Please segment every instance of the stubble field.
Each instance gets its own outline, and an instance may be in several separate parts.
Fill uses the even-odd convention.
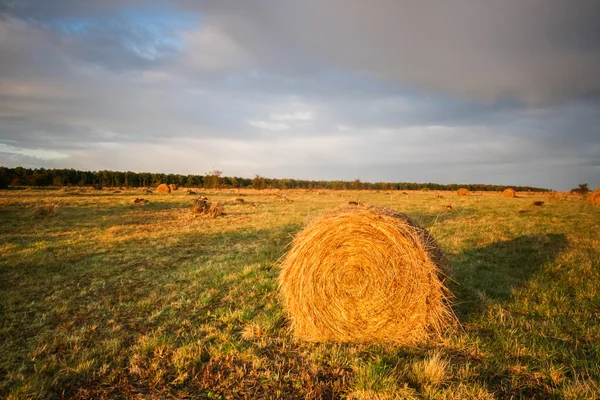
[[[600,209],[572,196],[560,202],[541,194],[508,199],[495,192],[461,198],[452,192],[284,191],[286,202],[274,191],[202,191],[198,194],[225,205],[226,215],[212,220],[191,215],[191,201],[195,198],[180,191],[162,195],[144,193],[140,190],[65,191],[32,189],[0,191],[0,398],[320,398],[389,399],[600,398]],[[454,310],[461,323],[461,330],[440,340],[415,347],[294,342],[278,298],[277,263],[294,236],[311,217],[352,200],[392,208],[411,215],[434,235],[450,259]],[[137,196],[151,201],[145,205],[129,204]],[[543,207],[533,207],[532,201],[545,201]]]

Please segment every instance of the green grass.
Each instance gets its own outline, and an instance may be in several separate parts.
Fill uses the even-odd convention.
[[[215,219],[195,218],[190,212],[192,197],[179,192],[168,195],[150,195],[131,190],[116,195],[107,190],[78,193],[46,190],[0,191],[0,398],[128,398],[136,396],[166,398],[425,398],[429,399],[500,398],[599,398],[600,390],[600,209],[576,198],[558,202],[537,195],[508,200],[497,194],[461,198],[452,193],[421,193],[315,192],[291,191],[286,193],[294,202],[279,202],[272,191],[246,191],[248,204],[233,204],[230,191],[204,192],[213,201],[226,202],[226,216]],[[293,234],[321,211],[358,198],[367,203],[391,207],[411,215],[429,229],[449,255],[456,312],[461,321],[461,331],[438,342],[415,347],[298,343],[292,340],[277,295],[277,260],[284,254]],[[147,197],[152,203],[142,206],[128,204],[135,197]],[[45,203],[59,205],[50,213],[35,211]],[[545,207],[531,207],[532,200],[546,200]]]

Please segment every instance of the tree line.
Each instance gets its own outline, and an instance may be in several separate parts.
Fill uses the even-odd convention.
[[[97,171],[81,171],[73,169],[51,169],[39,168],[35,169],[19,167],[14,168],[0,167],[0,187],[5,188],[9,186],[74,186],[149,187],[156,186],[162,183],[171,184],[176,184],[182,187],[225,188],[247,188],[264,189],[268,188],[283,189],[322,189],[345,190],[449,190],[454,191],[464,187],[471,191],[502,191],[509,187],[504,185],[478,184],[453,184],[394,182],[362,182],[359,178],[352,181],[332,180],[305,180],[268,178],[257,175],[253,178],[233,177],[223,176],[222,172],[218,170],[210,171],[202,175],[192,175],[172,174],[125,171],[127,172],[105,170]],[[509,186],[518,191],[550,191],[549,189],[526,186]]]

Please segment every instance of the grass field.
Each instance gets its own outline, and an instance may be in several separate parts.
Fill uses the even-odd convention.
[[[438,399],[547,398],[590,399],[600,397],[600,210],[575,197],[553,202],[541,194],[506,200],[498,193],[458,198],[455,193],[411,192],[287,191],[290,202],[280,202],[272,191],[244,191],[246,204],[234,203],[232,191],[202,191],[214,202],[224,202],[227,215],[214,219],[196,218],[190,212],[192,197],[178,191],[168,195],[142,194],[141,190],[65,192],[57,190],[12,190],[0,192],[0,397],[20,398],[345,398],[358,399],[417,398]],[[278,261],[292,238],[311,217],[345,202],[358,199],[363,203],[386,206],[408,213],[428,228],[449,255],[456,312],[463,330],[440,341],[416,347],[295,343],[289,334],[277,291]],[[47,216],[34,211],[42,203],[59,204]],[[130,205],[135,196],[148,198],[150,205]],[[533,200],[545,200],[544,207],[532,207]]]

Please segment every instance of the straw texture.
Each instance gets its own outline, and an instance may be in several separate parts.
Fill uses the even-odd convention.
[[[330,341],[369,343],[378,342],[389,342],[397,344],[414,344],[439,335],[444,329],[453,325],[454,318],[448,300],[449,294],[444,284],[445,268],[443,252],[431,235],[408,216],[386,208],[363,206],[345,206],[326,214],[310,223],[293,241],[291,249],[283,259],[279,280],[282,301],[291,323],[291,329],[298,339],[317,342]]]

